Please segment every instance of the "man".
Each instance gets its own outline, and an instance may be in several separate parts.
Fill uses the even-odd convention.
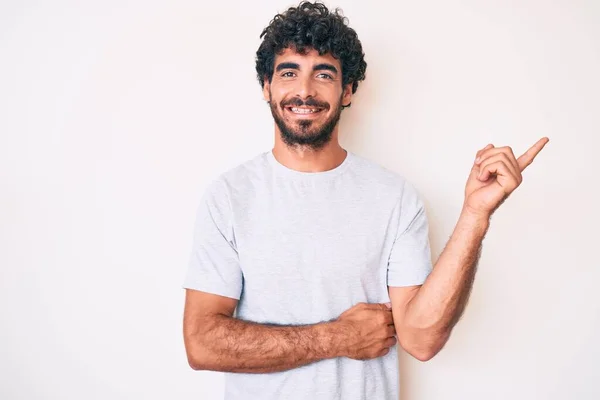
[[[517,161],[509,147],[496,148],[491,144],[479,151],[466,185],[464,205],[456,228],[435,266],[431,263],[427,219],[422,200],[414,187],[403,177],[340,147],[338,140],[338,119],[365,75],[366,65],[358,37],[337,12],[331,14],[324,5],[304,2],[275,17],[264,31],[256,60],[257,75],[275,122],[275,147],[220,175],[208,186],[198,209],[193,251],[185,281],[184,339],[189,363],[193,369],[226,372],[225,398],[229,400],[322,399],[398,399],[397,343],[418,360],[429,360],[443,347],[464,310],[473,281],[482,241],[488,227],[491,214],[522,181],[521,173],[549,139],[543,138]]]

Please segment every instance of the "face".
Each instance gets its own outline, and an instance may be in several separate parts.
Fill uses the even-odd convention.
[[[298,146],[309,147],[316,150],[324,146],[330,141],[338,123],[341,113],[342,105],[347,106],[351,100],[351,82],[342,88],[342,74],[340,61],[328,54],[320,56],[317,51],[312,49],[304,55],[297,53],[288,47],[282,54],[275,56],[272,82],[265,81],[263,95],[270,105],[271,111],[282,140],[289,146]]]

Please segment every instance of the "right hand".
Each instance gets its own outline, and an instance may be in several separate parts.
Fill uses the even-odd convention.
[[[393,322],[392,308],[388,308],[385,303],[368,303],[360,302],[342,313],[336,320],[340,328],[340,334],[343,356],[358,360],[363,360],[375,358],[385,355],[389,352],[390,347],[396,344],[397,340],[395,336],[396,332]]]

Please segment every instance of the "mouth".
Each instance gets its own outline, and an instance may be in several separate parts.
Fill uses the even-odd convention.
[[[285,106],[284,109],[295,116],[300,117],[314,117],[318,115],[324,110],[323,108],[315,107],[303,107],[289,106]]]

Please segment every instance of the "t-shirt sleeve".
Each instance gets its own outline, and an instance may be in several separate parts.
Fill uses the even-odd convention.
[[[388,262],[387,286],[405,286],[422,285],[432,270],[432,265],[429,239],[428,234],[428,221],[423,202],[419,194],[413,185],[405,181],[402,197],[399,204],[398,218],[399,222],[397,231]]]
[[[237,299],[239,300],[242,292],[243,278],[233,233],[232,212],[225,182],[217,179],[209,184],[202,197],[197,211],[194,229],[192,250],[182,288],[188,288]]]

